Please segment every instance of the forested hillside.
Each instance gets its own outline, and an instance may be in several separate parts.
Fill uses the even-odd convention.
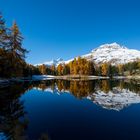
[[[60,64],[57,66],[56,67],[52,65],[50,67],[43,64],[43,65],[36,66],[40,73],[43,74],[60,75],[58,76],[67,75],[88,75],[105,76],[110,76],[108,77],[117,76],[121,76],[136,75],[140,75],[140,62],[139,60],[132,62],[127,63],[125,64],[111,65],[111,63],[103,63],[99,65],[98,65],[92,61],[88,61],[88,60],[84,58],[78,57],[76,60],[76,58],[72,61],[67,64],[64,63]]]

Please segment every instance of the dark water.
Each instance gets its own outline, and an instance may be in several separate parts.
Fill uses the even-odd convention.
[[[46,81],[30,83],[18,83],[11,86],[7,88],[0,89],[0,140],[140,140],[140,81],[108,81],[104,80],[100,81],[60,81],[52,80],[50,81]]]

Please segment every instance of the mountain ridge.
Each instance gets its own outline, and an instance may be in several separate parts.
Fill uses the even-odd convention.
[[[140,51],[138,50],[132,49],[128,49],[127,47],[117,44],[119,43],[113,42],[115,43],[108,44],[104,44],[99,46],[99,47],[92,50],[91,51],[90,53],[80,56],[81,57],[86,59],[90,61],[94,61],[97,64],[107,63],[111,63],[113,65],[120,64],[124,64],[130,62],[136,61],[136,60],[140,59]],[[40,64],[36,64],[35,66],[45,64],[47,66],[53,66],[51,65],[58,66],[60,64],[67,64],[72,61],[74,60],[74,58],[70,59],[66,61],[65,62],[62,58],[58,58],[60,59],[48,61]],[[77,56],[76,58],[78,58]]]

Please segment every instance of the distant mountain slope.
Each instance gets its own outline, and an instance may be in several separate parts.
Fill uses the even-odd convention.
[[[100,46],[96,49],[92,50],[91,53],[90,53],[86,55],[81,56],[85,58],[86,58],[86,59],[95,61],[95,63],[100,64],[100,63],[109,62],[113,64],[122,64],[134,61],[138,59],[140,59],[140,51],[132,49],[129,49],[116,43],[111,43],[113,44],[105,44]]]
[[[56,66],[60,64],[65,63],[62,58],[58,58],[60,59],[48,61],[43,63],[37,64],[35,64],[35,66],[44,64],[44,65],[48,66],[48,67],[53,65]]]
[[[86,58],[88,60],[93,61],[97,64],[105,63],[106,62],[110,62],[112,64],[124,64],[130,62],[132,62],[138,59],[140,59],[140,51],[132,49],[129,49],[116,43],[112,43],[110,44],[106,44],[102,45],[95,49],[94,49],[89,53],[85,55],[80,56],[83,58]],[[41,63],[46,65],[49,66],[54,65],[56,66],[61,63],[66,63],[66,64],[75,59],[73,57],[72,59],[65,61],[62,60],[64,59],[60,59],[49,61],[50,62]],[[38,65],[40,65],[39,63]]]

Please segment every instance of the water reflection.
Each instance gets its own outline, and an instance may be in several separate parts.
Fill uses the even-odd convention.
[[[119,111],[123,109],[123,108],[135,103],[140,103],[140,81],[130,80],[124,80],[120,81],[112,80],[113,81],[108,80],[90,81],[66,81],[59,80],[55,81],[50,81],[43,83],[34,85],[36,89],[44,91],[48,91],[54,93],[63,94],[64,92],[68,92],[72,93],[75,97],[83,99],[84,97],[90,100],[104,108],[109,109],[111,109]]]
[[[60,95],[65,93],[69,93],[73,95],[75,97],[79,99],[85,99],[89,100],[105,109],[111,110],[115,110],[119,111],[126,107],[127,107],[132,104],[139,103],[140,103],[140,81],[132,81],[124,80],[120,81],[112,80],[113,81],[108,80],[88,81],[77,81],[55,80],[49,80],[51,81],[47,81],[28,83],[24,83],[20,84],[12,85],[8,88],[4,89],[0,89],[0,137],[1,139],[12,140],[28,140],[29,136],[27,135],[26,131],[30,122],[28,118],[28,113],[30,113],[25,111],[23,99],[22,101],[20,97],[24,94],[28,94],[28,91],[33,90],[31,89],[40,90],[47,94],[48,92],[54,94],[58,94]],[[42,133],[38,139],[49,139],[48,134],[46,133]]]
[[[12,140],[10,139],[17,140],[22,140],[26,139],[25,133],[24,133],[28,123],[28,121],[25,117],[26,112],[25,114],[23,103],[24,102],[20,101],[20,97],[24,92],[28,90],[28,87],[21,85],[23,84],[17,84],[19,85],[14,85],[10,87],[5,89],[1,89],[0,92],[0,131],[2,139]]]

